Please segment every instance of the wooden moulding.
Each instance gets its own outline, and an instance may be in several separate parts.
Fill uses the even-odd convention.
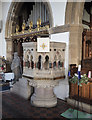
[[[92,100],[92,82],[88,82],[88,84],[84,84],[83,82],[82,86],[79,86],[79,97],[85,98],[89,100]],[[70,83],[70,98],[73,98],[74,96],[78,96],[78,86],[79,85]]]

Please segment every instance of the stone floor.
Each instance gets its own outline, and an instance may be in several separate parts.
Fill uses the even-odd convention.
[[[26,100],[19,96],[15,94],[9,92],[9,91],[7,92],[3,92],[2,95],[2,119],[5,120],[3,119],[7,118],[11,120],[19,120],[24,118],[24,120],[28,119],[30,120],[30,119],[34,120],[37,119],[41,119],[43,120],[48,119],[53,120],[57,118],[57,119],[64,120],[68,120],[65,118],[60,116],[60,114],[67,110],[70,107],[66,102],[59,99],[58,98],[58,103],[56,107],[50,108],[41,108],[35,107],[30,104],[30,100]]]
[[[10,88],[10,86],[9,82],[5,82],[1,80],[0,81],[0,91],[3,91],[11,89]]]

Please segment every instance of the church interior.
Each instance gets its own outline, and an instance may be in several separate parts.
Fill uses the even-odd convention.
[[[57,118],[63,120],[67,120],[71,118],[77,118],[78,120],[78,115],[83,118],[87,118],[85,115],[80,115],[80,112],[83,112],[89,116],[87,117],[92,119],[92,1],[88,2],[87,0],[78,0],[74,1],[68,0],[59,1],[47,0],[31,0],[27,1],[19,0],[15,1],[11,0],[0,1],[0,116],[1,120],[7,119],[40,119],[52,119]],[[77,111],[74,117],[72,111],[71,114],[67,113],[65,117],[65,113],[70,108]]]

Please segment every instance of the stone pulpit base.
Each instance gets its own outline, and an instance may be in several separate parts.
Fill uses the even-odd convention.
[[[31,104],[35,105],[33,106],[42,107],[53,107],[57,105],[57,98],[53,91],[54,85],[55,87],[58,83],[58,81],[46,80],[48,81],[44,80],[35,80],[37,81],[33,80],[28,84],[34,87],[34,93],[31,98]]]
[[[48,52],[37,52],[37,43],[35,42],[29,42],[27,43],[23,43],[23,75],[26,79],[27,77],[29,82],[28,82],[30,86],[34,87],[34,92],[32,96],[31,97],[31,102],[34,106],[43,107],[54,107],[57,103],[57,99],[54,93],[54,92],[53,88],[58,85],[58,81],[62,79],[64,79],[65,75],[65,69],[64,65],[65,61],[65,52],[66,44],[64,43],[50,42],[50,51]]]

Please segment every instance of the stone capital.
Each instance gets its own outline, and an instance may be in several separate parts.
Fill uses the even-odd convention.
[[[70,25],[68,24],[64,25],[63,25],[55,27],[50,28],[49,31],[50,34],[54,34],[59,33],[68,32],[69,30]]]
[[[11,41],[12,41],[12,38],[5,38],[6,42]]]
[[[73,32],[82,32],[83,30],[83,25],[81,24],[70,24],[70,31],[69,29],[70,33]]]

